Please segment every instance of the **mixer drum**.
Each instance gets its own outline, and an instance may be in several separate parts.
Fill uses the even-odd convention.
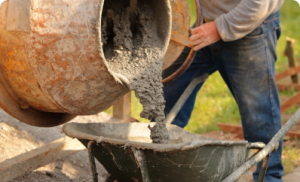
[[[159,37],[162,43],[158,46],[166,53],[169,44],[171,32],[171,8],[169,0],[57,0],[7,0],[2,3],[0,9],[0,106],[8,113],[22,122],[35,126],[48,127],[55,126],[67,122],[78,115],[87,115],[96,114],[110,107],[123,96],[130,91],[127,87],[118,82],[117,76],[110,72],[102,47],[101,38],[101,20],[103,8],[107,2],[122,1],[125,8],[135,1],[139,7],[139,1],[144,1],[150,5],[154,14]],[[185,25],[181,30],[188,34]],[[177,46],[177,49],[183,49],[184,46]],[[177,4],[179,2],[171,1]]]

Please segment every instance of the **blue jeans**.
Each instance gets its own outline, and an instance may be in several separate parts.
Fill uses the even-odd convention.
[[[164,87],[164,96],[166,101],[165,114],[167,115],[173,107],[185,89],[193,79],[205,73],[211,74],[218,70],[230,90],[238,105],[241,117],[245,139],[250,142],[263,142],[267,144],[272,138],[281,128],[281,123],[280,104],[278,92],[274,78],[275,63],[277,59],[276,50],[277,41],[281,33],[279,22],[279,12],[271,15],[260,25],[252,32],[243,38],[235,41],[229,42],[220,41],[198,51],[195,59],[192,64],[186,72],[178,78]],[[265,180],[267,182],[282,182],[283,168],[281,159],[282,147],[282,141],[278,150],[271,154],[268,168]],[[200,83],[196,88],[186,102],[172,123],[184,128],[187,125],[194,107],[197,92],[198,92],[204,83]],[[186,47],[181,56],[172,65],[172,66],[163,72],[163,77],[168,76],[178,69],[185,60],[190,50]],[[259,164],[257,170],[254,174],[254,180],[257,181],[259,171],[261,164]]]

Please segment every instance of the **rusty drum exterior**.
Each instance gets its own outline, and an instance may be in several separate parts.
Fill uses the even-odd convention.
[[[171,5],[172,9],[172,23],[171,40],[170,40],[168,49],[164,59],[163,68],[164,69],[168,68],[180,55],[185,47],[185,46],[189,46],[189,42],[188,40],[189,36],[190,24],[190,14],[188,5],[187,0],[170,0]]]
[[[7,0],[2,3],[0,9],[0,106],[8,113],[22,122],[35,126],[48,127],[55,126],[69,121],[77,115],[88,115],[95,114],[107,109],[129,91],[125,86],[118,84],[108,71],[105,62],[105,58],[97,49],[97,36],[94,23],[101,7],[105,0]],[[172,39],[164,64],[165,68],[175,61],[183,49],[188,36],[189,24],[187,2],[183,0],[171,0],[171,4],[175,7],[173,15],[177,24],[173,24]]]

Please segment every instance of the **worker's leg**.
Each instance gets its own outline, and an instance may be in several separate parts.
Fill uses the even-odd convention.
[[[191,81],[195,78],[205,73],[209,73],[209,74],[213,73],[216,69],[214,65],[211,60],[211,52],[209,46],[198,51],[196,57],[191,65],[185,73],[175,80],[171,82],[164,86],[164,96],[166,101],[165,108],[165,114],[167,115],[174,106],[179,98],[182,94]],[[195,101],[196,96],[203,83],[202,83],[197,86],[180,111],[174,120],[172,124],[182,127],[186,126],[189,120],[194,107]],[[173,63],[172,66],[163,72],[163,77],[167,77],[176,71],[182,64],[186,59],[189,53],[190,49],[186,48],[176,62]]]
[[[269,17],[265,22],[254,31],[243,39],[232,42],[225,42],[221,41],[211,46],[216,66],[225,81],[230,87],[239,107],[242,120],[244,135],[245,139],[251,142],[263,142],[267,144],[278,131],[281,127],[280,103],[277,89],[274,77],[274,65],[277,59],[276,52],[276,48],[277,40],[280,35],[279,20],[279,13]],[[265,180],[267,182],[282,182],[281,178],[283,174],[283,168],[281,160],[282,142],[278,150],[271,154],[268,168]],[[254,172],[254,179],[257,180],[258,172]]]

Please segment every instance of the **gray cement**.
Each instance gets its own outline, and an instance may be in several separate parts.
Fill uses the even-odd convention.
[[[153,6],[151,5],[152,1],[142,1],[130,0],[119,1],[113,0],[104,4],[101,27],[102,35],[102,42],[104,53],[109,69],[112,74],[117,76],[120,81],[132,90],[135,90],[136,95],[139,99],[144,109],[140,116],[150,120],[154,118],[157,124],[152,129],[149,125],[151,132],[151,137],[154,143],[168,143],[169,137],[168,131],[164,122],[165,118],[164,109],[164,105],[163,88],[161,74],[162,70],[162,66],[165,50],[163,49],[164,43],[159,34]]]

